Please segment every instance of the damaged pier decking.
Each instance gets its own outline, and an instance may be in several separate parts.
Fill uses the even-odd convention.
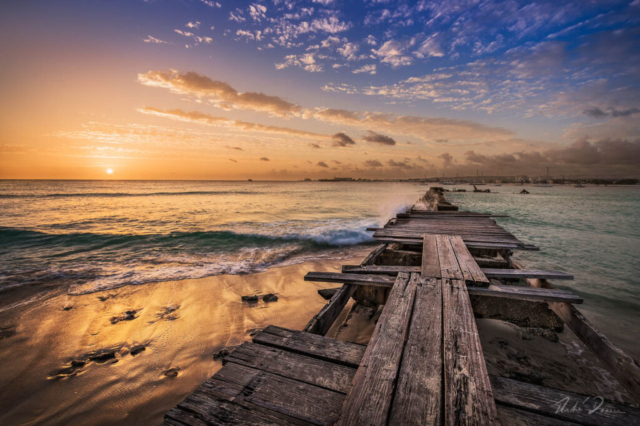
[[[165,425],[253,424],[382,425],[532,424],[555,425],[559,424],[618,425],[640,424],[640,409],[604,400],[598,410],[558,410],[559,401],[586,401],[586,396],[488,374],[475,318],[495,318],[521,325],[560,330],[566,324],[597,355],[637,404],[640,400],[640,368],[588,322],[573,305],[583,300],[570,291],[554,289],[546,279],[573,279],[565,273],[524,269],[509,257],[512,249],[535,250],[496,224],[491,215],[457,211],[457,207],[446,202],[439,189],[432,189],[425,198],[435,210],[412,210],[389,221],[385,227],[375,230],[374,237],[384,242],[359,265],[344,265],[342,273],[308,273],[305,280],[343,283],[327,304],[301,332],[270,326],[224,358],[224,367],[165,416]],[[385,305],[367,346],[324,337],[351,297],[364,303]],[[513,280],[525,279],[529,286],[515,285]]]

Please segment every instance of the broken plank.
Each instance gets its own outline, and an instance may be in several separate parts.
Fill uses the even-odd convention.
[[[324,336],[329,330],[336,319],[356,290],[356,285],[345,284],[335,292],[330,301],[321,309],[319,313],[314,316],[304,329],[305,332],[322,335]]]
[[[398,380],[389,418],[389,424],[396,425],[439,425],[441,416],[442,368],[442,295],[441,284],[434,278],[421,277],[417,285],[414,306],[407,339],[402,357],[402,361],[398,375]]]
[[[451,425],[463,424],[472,425],[486,425],[497,424],[497,415],[494,400],[477,329],[466,286],[461,280],[442,279],[443,309],[444,373],[444,424]]]
[[[440,266],[440,273],[439,277],[454,279],[463,279],[463,275],[459,264],[450,241],[451,237],[447,235],[436,235],[438,255]]]
[[[466,281],[470,281],[482,286],[488,286],[489,281],[483,272],[477,264],[461,238],[456,236],[450,238],[451,244],[454,250],[457,259]]]
[[[346,394],[355,373],[355,368],[337,364],[298,354],[281,349],[248,342],[245,342],[224,358],[225,365],[230,362],[265,371],[302,382],[325,388],[334,391]]]
[[[365,346],[349,342],[340,341],[309,333],[287,329],[270,325],[253,338],[253,342],[265,345],[288,350],[299,354],[340,364],[355,367],[359,365],[365,350]]]
[[[233,401],[241,400],[270,410],[288,416],[317,425],[325,425],[336,421],[345,396],[344,394],[242,365],[230,362],[204,384],[203,388],[210,388],[214,395],[226,395],[228,400]],[[317,404],[320,400],[323,404]],[[207,395],[206,391],[201,393]]]
[[[403,347],[405,343],[419,276],[415,273],[410,279],[408,274],[400,273],[397,278],[385,307],[377,324],[364,356],[353,380],[353,386],[348,394],[342,409],[338,425],[386,425],[399,368],[402,352],[399,348]]]
[[[482,258],[478,257],[474,257],[474,261],[482,268],[501,269],[509,268],[509,263],[501,259]],[[486,277],[486,272],[485,275]]]
[[[554,271],[535,270],[515,269],[497,269],[483,268],[482,270],[487,277],[495,278],[516,279],[532,278],[549,279],[573,280],[575,276],[566,273]]]
[[[585,425],[622,425],[640,424],[640,410],[627,405],[607,401],[599,397],[593,397],[532,384],[497,376],[490,376],[495,399],[499,403],[545,415]]]
[[[423,240],[422,260],[421,273],[423,277],[434,277],[441,278],[440,263],[436,237],[432,235],[424,235]]]
[[[383,286],[388,287],[393,285],[395,278],[390,276],[382,275],[347,274],[324,272],[310,272],[305,275],[304,280],[307,281],[326,282],[345,283],[350,283],[375,286]]]
[[[569,291],[553,289],[538,289],[526,287],[522,287],[513,285],[497,285],[493,284],[488,287],[468,287],[469,294],[493,297],[498,297],[511,298],[523,300],[527,300],[551,302],[562,302],[576,304],[583,303],[583,299],[579,296]]]
[[[351,265],[342,265],[342,273],[348,273],[352,274],[354,273],[359,274],[357,273],[373,274],[396,275],[401,272],[410,273],[421,273],[421,267],[417,266],[406,266],[384,265],[373,265],[369,266]]]

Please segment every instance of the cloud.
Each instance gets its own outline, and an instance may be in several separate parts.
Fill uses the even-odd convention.
[[[301,112],[301,107],[278,97],[255,92],[247,92],[241,93],[225,82],[216,81],[195,72],[189,72],[181,73],[175,70],[154,71],[138,74],[138,81],[147,86],[165,88],[175,93],[186,95],[191,95],[209,100],[219,107],[227,109],[231,108],[267,112],[273,115],[285,117],[298,116]]]
[[[407,161],[398,162],[391,159],[391,160],[388,161],[388,165],[392,167],[408,169],[416,168]]]
[[[243,151],[244,151],[241,147],[227,146],[225,146],[226,148],[234,150]]]
[[[434,141],[440,139],[468,141],[473,140],[501,140],[513,136],[513,132],[503,128],[486,126],[479,123],[467,120],[459,120],[436,117],[402,116],[392,114],[372,112],[357,112],[339,109],[317,109],[306,114],[318,120],[336,124],[354,126],[368,130],[372,129],[381,132],[389,132],[395,134],[415,137],[427,141]]]
[[[314,143],[309,143],[308,146],[315,149],[319,149],[322,147],[318,144]]]
[[[238,163],[238,161],[234,159],[229,159],[229,161],[236,163]]]
[[[371,64],[369,65],[365,65],[352,71],[354,74],[363,73],[368,73],[373,75],[376,74],[376,66],[375,64]]]
[[[264,161],[266,162],[270,161],[270,159],[266,157],[262,157],[261,156],[260,161]]]
[[[200,0],[201,2],[210,7],[215,8],[220,8],[223,6],[218,2],[207,0]]]
[[[353,139],[344,133],[340,132],[335,134],[332,137],[334,146],[345,147],[349,145],[355,145],[356,143]]]
[[[517,173],[539,172],[546,167],[563,168],[567,173],[572,171],[592,175],[608,173],[621,168],[630,168],[640,170],[640,139],[631,140],[623,139],[604,139],[592,142],[585,138],[581,138],[566,147],[551,149],[540,152],[519,152],[491,155],[485,155],[470,151],[464,154],[468,164],[479,165],[489,169]]]
[[[331,16],[328,18],[316,19],[311,22],[311,29],[324,32],[333,34],[345,31],[351,27],[351,23],[341,22],[337,17]]]
[[[316,164],[316,165],[320,167],[326,168],[330,167],[324,162],[321,161]]]
[[[301,68],[309,72],[322,72],[324,67],[320,64],[316,63],[315,57],[315,53],[308,53],[300,55],[289,55],[285,56],[284,62],[274,64],[277,70],[286,68],[290,66],[296,66]]]
[[[261,20],[266,18],[266,14],[267,8],[263,5],[256,3],[249,6],[249,13],[255,22],[256,21],[260,22]]]
[[[631,108],[622,110],[618,110],[614,108],[609,108],[606,112],[596,106],[595,108],[584,110],[583,113],[588,116],[593,118],[616,117],[628,117],[628,116],[640,113],[640,108]]]
[[[407,55],[408,48],[414,44],[414,40],[403,42],[391,39],[386,42],[378,49],[372,49],[372,52],[377,56],[381,58],[381,62],[389,64],[395,68],[402,66],[412,65],[413,57]]]
[[[440,155],[438,158],[440,158],[444,161],[443,162],[444,167],[448,167],[452,166],[454,161],[453,156],[449,153],[448,152]]]
[[[384,166],[377,160],[368,160],[364,162],[365,166],[375,168]]]
[[[328,136],[320,134],[284,127],[259,124],[237,120],[233,120],[223,117],[219,117],[196,111],[187,112],[179,109],[169,110],[163,110],[151,107],[145,107],[137,110],[145,114],[158,116],[180,121],[197,123],[215,126],[234,128],[238,130],[277,133],[288,135],[313,138],[324,137]]]
[[[396,145],[396,141],[390,137],[375,132],[368,129],[368,134],[362,137],[367,142],[375,143],[385,145],[389,145],[391,146]]]
[[[159,44],[171,44],[167,42],[154,37],[149,35],[145,40],[144,38],[144,42],[148,43]]]
[[[192,28],[198,29],[201,24],[201,22],[197,21],[193,22],[188,22],[186,25],[187,27]]]

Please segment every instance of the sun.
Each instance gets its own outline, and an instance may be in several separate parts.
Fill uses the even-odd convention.
[[[106,169],[106,173],[110,175],[114,172],[113,171],[111,168],[107,168],[109,169]]]

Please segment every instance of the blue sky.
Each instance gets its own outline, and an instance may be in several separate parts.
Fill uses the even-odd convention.
[[[640,1],[517,1],[269,0],[262,1],[134,0],[130,1],[27,1],[3,3],[1,17],[2,53],[7,65],[0,73],[2,123],[0,177],[98,177],[107,166],[116,170],[120,178],[242,178],[250,171],[257,177],[279,179],[349,175],[360,177],[403,177],[472,172],[481,169],[487,174],[537,174],[549,166],[562,175],[637,175],[640,167],[640,70]]]

